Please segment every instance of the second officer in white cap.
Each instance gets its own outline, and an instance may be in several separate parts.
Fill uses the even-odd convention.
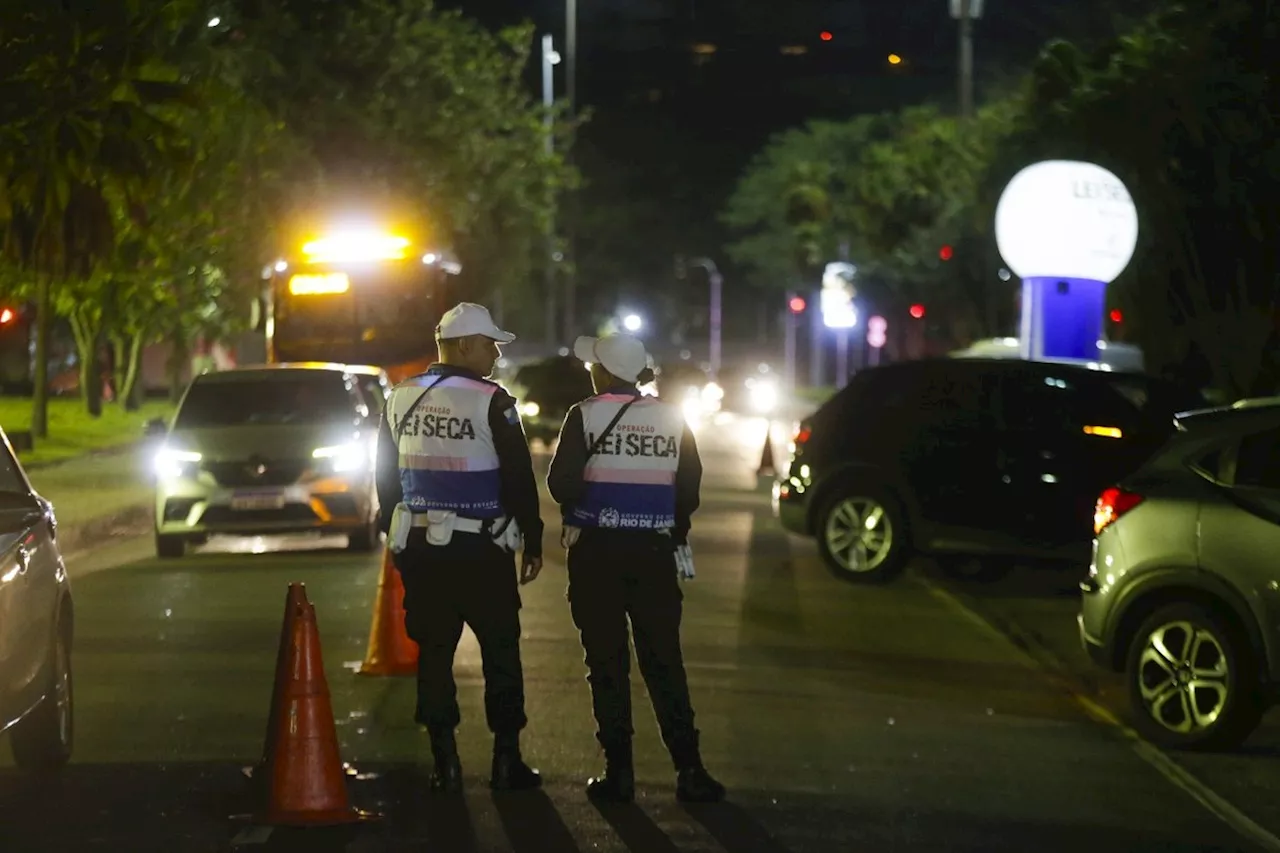
[[[428,727],[435,764],[431,787],[444,792],[459,792],[463,777],[454,734],[460,718],[452,667],[464,623],[470,626],[480,645],[485,686],[485,712],[494,740],[491,787],[509,790],[539,787],[541,777],[522,760],[518,736],[527,723],[520,648],[520,600],[513,554],[522,547],[520,584],[535,580],[542,566],[541,541],[543,530],[531,458],[514,400],[502,387],[488,380],[500,353],[498,346],[516,337],[496,327],[487,308],[463,302],[444,314],[436,330],[439,361],[423,374],[397,385],[387,404],[378,444],[377,485],[385,532],[405,589],[406,630],[420,646],[417,721]]]
[[[634,636],[637,658],[663,737],[677,773],[677,797],[686,802],[714,802],[723,798],[726,790],[703,767],[680,642],[683,593],[677,576],[693,577],[692,557],[687,541],[693,512],[697,510],[702,469],[695,442],[680,408],[641,393],[636,386],[652,379],[644,343],[629,334],[577,339],[574,355],[589,364],[595,395],[569,410],[548,475],[548,485],[563,514],[571,612],[584,648],[599,741],[605,752],[605,774],[588,782],[587,793],[594,800],[629,802],[634,796],[628,619]]]

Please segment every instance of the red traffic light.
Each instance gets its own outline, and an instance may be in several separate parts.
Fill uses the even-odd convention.
[[[15,312],[11,309],[7,307],[0,311],[0,325],[4,325],[9,323],[15,319]]]
[[[910,306],[909,313],[912,318],[919,319],[923,318],[925,315],[925,309],[923,305],[918,303]]]
[[[797,296],[790,298],[788,305],[790,311],[797,314],[802,313],[806,307],[806,302],[802,297]]]
[[[1109,314],[1110,320],[1114,323],[1121,323],[1123,320],[1123,314],[1121,310],[1117,309],[1112,309]]]
[[[943,245],[939,251],[939,256],[942,261],[949,261],[953,256],[953,248],[949,245]]]
[[[822,31],[820,34],[820,39],[825,42],[829,42],[833,40],[833,34],[829,31]]]

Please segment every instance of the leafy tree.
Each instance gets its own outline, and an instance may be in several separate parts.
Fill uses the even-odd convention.
[[[984,108],[973,122],[959,122],[928,106],[907,109],[898,114],[859,117],[846,122],[818,122],[780,135],[752,162],[723,214],[727,224],[744,235],[730,250],[733,258],[776,286],[815,280],[824,264],[846,248],[859,269],[860,286],[883,308],[891,311],[907,301],[947,302],[950,314],[964,320],[970,328],[989,329],[999,324],[994,297],[984,285],[997,269],[986,249],[990,229],[981,223],[978,190],[995,143],[1009,132],[1017,102],[1008,98]],[[944,243],[964,248],[954,263],[940,264],[939,249]]]
[[[889,120],[885,117],[860,117],[848,122],[819,121],[776,135],[749,165],[730,198],[721,217],[728,227],[742,236],[727,248],[732,259],[746,267],[756,285],[780,289],[790,288],[803,281],[813,282],[826,262],[836,257],[841,241],[849,236],[841,205],[864,151],[886,136]]]
[[[1157,365],[1176,364],[1196,352],[1210,365],[1215,385],[1237,395],[1263,392],[1274,386],[1277,376],[1266,365],[1276,343],[1275,321],[1280,268],[1274,248],[1275,233],[1280,233],[1280,212],[1274,204],[1280,185],[1273,50],[1280,21],[1275,2],[1195,2],[1171,7],[1093,55],[1065,43],[1050,44],[1035,69],[1027,122],[1014,144],[1023,164],[1033,157],[1053,156],[1094,160],[1111,169],[1126,183],[1139,210],[1141,232],[1139,248],[1128,270],[1115,285],[1119,299],[1138,309],[1128,312],[1135,337]]]
[[[995,285],[998,263],[991,232],[994,207],[983,197],[982,189],[995,148],[1011,132],[1020,113],[1020,98],[1015,96],[999,99],[981,108],[973,120],[962,121],[927,106],[907,109],[894,119],[892,137],[867,147],[848,183],[849,190],[839,205],[848,231],[853,235],[867,273],[884,285],[882,296],[890,301],[924,301],[944,308],[955,321],[961,338],[997,334],[1002,324],[1002,289]],[[945,261],[939,256],[942,246],[951,246],[954,255]]]
[[[183,140],[156,113],[181,98],[184,90],[158,62],[170,40],[171,21],[191,8],[187,3],[128,0],[118,3],[6,3],[0,11],[0,79],[5,80],[0,106],[0,210],[4,257],[25,274],[36,296],[37,326],[32,431],[38,438],[47,435],[48,349],[55,290],[66,282],[90,279],[95,266],[112,254],[118,222],[139,214],[152,163],[163,157],[181,156]]]
[[[297,215],[323,215],[348,204],[416,207],[436,240],[455,244],[473,292],[519,291],[532,275],[558,192],[575,184],[559,153],[546,154],[542,106],[529,96],[524,80],[534,33],[528,26],[493,33],[457,13],[437,11],[425,0],[356,0],[350,3],[242,2],[235,16],[258,57],[270,57],[260,66],[276,73],[264,78],[263,97],[320,167],[314,195],[300,200]],[[556,127],[558,152],[564,150],[564,127]]]

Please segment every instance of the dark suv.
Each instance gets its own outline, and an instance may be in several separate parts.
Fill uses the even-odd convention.
[[[939,359],[903,363],[864,371],[799,427],[789,469],[774,487],[775,511],[788,531],[815,537],[826,563],[838,577],[860,581],[884,580],[900,570],[914,551],[946,557],[985,557],[1007,565],[1009,558],[1088,563],[1094,506],[1099,491],[1139,467],[1173,432],[1173,414],[1206,405],[1202,397],[1145,375],[1110,372],[1069,364],[1007,360]]]

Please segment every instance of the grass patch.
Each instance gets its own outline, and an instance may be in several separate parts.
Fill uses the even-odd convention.
[[[797,399],[810,403],[820,405],[824,403],[834,395],[837,390],[831,386],[821,386],[819,387],[798,387],[795,391],[795,395]]]
[[[34,450],[18,453],[23,464],[56,462],[90,452],[128,445],[142,439],[145,423],[152,418],[169,418],[174,407],[166,401],[148,401],[136,412],[126,412],[115,404],[106,404],[100,418],[90,418],[81,399],[50,399],[48,407],[49,434],[47,438],[34,440]],[[28,397],[0,397],[0,424],[8,433],[30,430],[32,403]]]

